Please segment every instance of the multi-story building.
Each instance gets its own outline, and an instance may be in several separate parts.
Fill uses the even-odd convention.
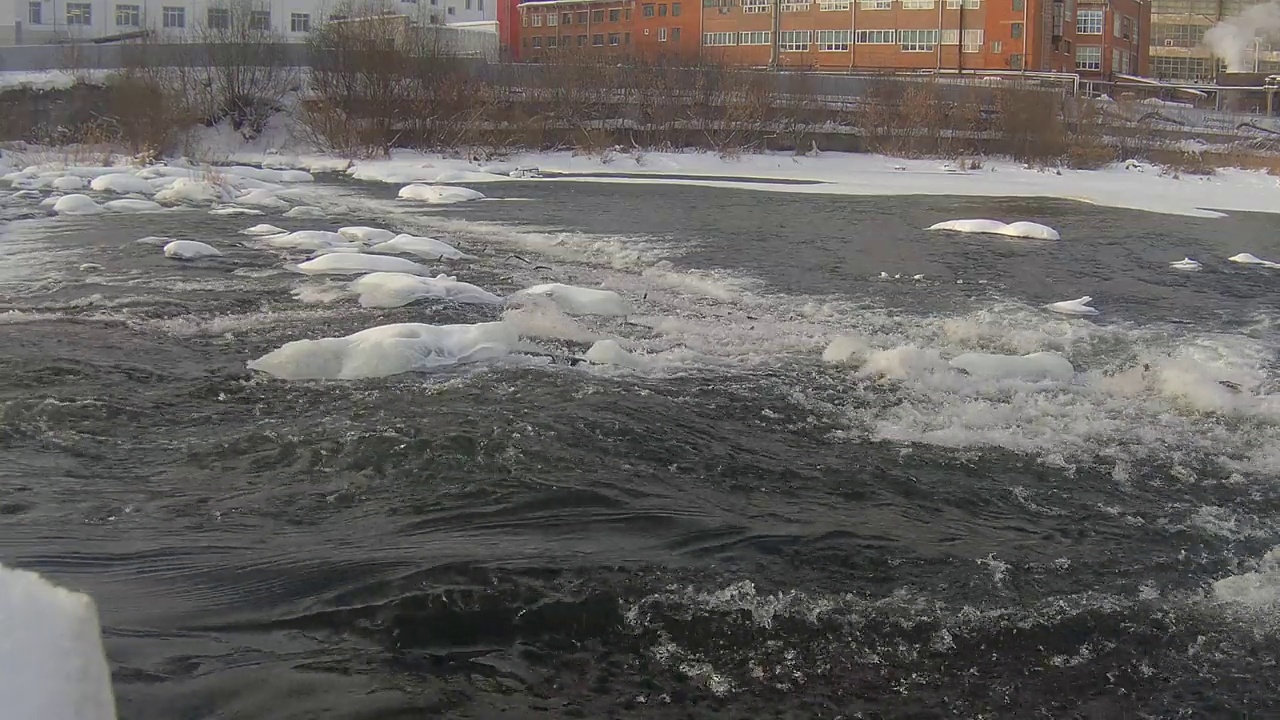
[[[1205,33],[1218,22],[1242,14],[1247,8],[1272,0],[1151,0],[1152,10],[1151,50],[1153,76],[1162,80],[1181,82],[1212,82],[1225,67],[1222,62],[1204,42]],[[1244,51],[1249,70],[1267,73],[1280,73],[1280,47],[1260,38],[1245,41]]]
[[[12,44],[35,44],[72,40],[91,40],[135,34],[145,29],[169,36],[193,34],[202,28],[217,27],[227,24],[234,13],[245,13],[250,26],[268,29],[287,40],[302,41],[321,23],[376,11],[405,15],[418,22],[429,24],[446,24],[496,20],[498,0],[89,0],[0,0],[5,3],[16,2]]]
[[[553,52],[575,49],[644,57],[652,59],[692,60],[699,56],[698,0],[665,0],[661,2],[637,2],[633,0],[532,0],[519,5],[520,23],[518,47],[514,48],[516,58],[537,62]]]
[[[537,61],[551,48],[595,47],[620,53],[662,53],[740,66],[830,70],[943,71],[1019,70],[1077,72],[1087,77],[1110,77],[1117,73],[1145,74],[1148,60],[1149,7],[1141,0],[1100,0],[1076,7],[1075,0],[703,0],[686,13],[679,2],[635,4],[634,0],[533,0],[521,4],[520,58]],[[581,17],[587,21],[570,25]]]

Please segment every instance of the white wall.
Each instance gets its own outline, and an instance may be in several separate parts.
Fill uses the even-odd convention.
[[[240,2],[229,3],[223,0],[67,0],[0,0],[0,43],[13,43],[12,30],[6,36],[6,25],[21,22],[23,44],[48,42],[56,37],[93,38],[115,35],[141,29],[134,26],[117,24],[117,7],[134,5],[139,9],[140,27],[153,27],[165,33],[183,34],[206,24],[208,7],[241,6]],[[373,0],[381,7],[410,16],[422,22],[447,23],[496,19],[497,0]],[[352,3],[332,0],[254,0],[251,8],[270,11],[272,29],[290,39],[300,41],[306,38],[302,15],[315,28],[332,14],[343,12]],[[184,28],[164,28],[164,8],[182,8]],[[88,22],[82,24],[83,14],[76,11],[88,6]],[[32,18],[30,7],[34,4],[39,6],[39,18]],[[369,0],[360,0],[360,8],[369,7]]]

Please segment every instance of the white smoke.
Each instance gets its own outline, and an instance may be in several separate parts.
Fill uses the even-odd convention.
[[[1280,39],[1280,1],[1273,1],[1251,6],[1240,14],[1221,21],[1205,33],[1204,42],[1216,55],[1224,60],[1230,72],[1241,72],[1252,70],[1252,51],[1256,41],[1267,41],[1274,38]]]

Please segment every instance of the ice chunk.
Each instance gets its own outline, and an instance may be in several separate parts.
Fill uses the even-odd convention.
[[[164,209],[161,205],[153,201],[137,199],[120,199],[107,202],[103,204],[103,208],[109,211],[116,212],[156,212]]]
[[[502,298],[472,284],[457,281],[456,277],[452,277],[441,274],[433,278],[398,272],[374,272],[352,282],[350,286],[359,296],[359,303],[366,307],[400,307],[420,299],[429,298],[439,298],[467,304],[501,304]]]
[[[283,170],[260,168],[249,166],[232,166],[220,169],[226,173],[267,183],[306,183],[314,181],[314,177],[308,172],[296,170]]]
[[[400,234],[385,242],[380,242],[369,249],[372,253],[404,253],[413,254],[426,259],[474,259],[474,256],[463,253],[452,246],[433,238]]]
[[[323,209],[312,206],[297,206],[284,213],[284,217],[295,219],[322,219],[327,218],[327,214]]]
[[[485,198],[482,193],[467,188],[444,185],[428,185],[415,183],[404,187],[399,192],[398,197],[402,199],[419,201],[434,204],[449,204]]]
[[[1013,379],[1036,382],[1047,380],[1051,381],[1068,382],[1074,378],[1075,370],[1070,361],[1055,352],[1037,352],[1021,356],[977,353],[968,353],[958,356],[950,361],[950,366],[964,371],[971,376],[993,379]]]
[[[865,362],[871,351],[871,346],[864,338],[856,336],[840,336],[833,339],[824,350],[822,356],[822,361],[831,364],[841,364],[860,365]]]
[[[95,191],[102,192],[113,192],[119,194],[141,194],[150,195],[155,192],[153,185],[148,180],[129,173],[121,173],[117,172],[94,177],[90,183],[90,188]]]
[[[257,216],[265,214],[260,210],[230,205],[226,205],[213,208],[208,213],[212,215],[227,216],[237,215],[250,216]]]
[[[155,193],[154,197],[156,201],[164,203],[181,203],[202,204],[226,201],[230,199],[223,187],[207,181],[186,177],[177,177],[166,187]]]
[[[62,192],[71,192],[82,189],[86,186],[85,180],[80,177],[72,175],[68,175],[54,179],[50,185],[53,189]]]
[[[161,246],[173,241],[173,238],[162,236],[147,236],[134,241],[139,244]]]
[[[1049,310],[1063,314],[1081,316],[1090,315],[1097,315],[1099,311],[1088,305],[1093,299],[1089,296],[1085,296],[1075,300],[1061,301],[1045,305]]]
[[[514,329],[503,321],[467,325],[450,325],[438,326],[414,323],[393,324],[370,328],[344,337],[294,341],[248,364],[249,368],[287,380],[326,379],[353,379],[388,376],[408,372],[423,371],[450,365],[496,359],[508,354],[519,338]]]
[[[426,275],[430,272],[429,268],[409,260],[390,256],[342,253],[334,253],[321,256],[296,265],[297,270],[310,275],[321,274],[334,274],[345,275],[378,272],[393,272]]]
[[[277,209],[288,208],[290,204],[278,198],[275,190],[258,188],[250,191],[236,198],[235,202],[241,205],[246,205],[272,209]]]
[[[563,312],[572,315],[625,316],[634,311],[631,303],[616,292],[606,290],[587,288],[556,283],[535,286],[519,291],[518,295],[531,295],[549,297]]]
[[[240,231],[241,234],[253,236],[262,236],[288,234],[286,230],[270,224],[259,224]]]
[[[1259,562],[1256,570],[1223,578],[1212,584],[1214,597],[1218,600],[1258,608],[1273,608],[1280,603],[1280,547],[1275,547],[1266,553]]]
[[[110,673],[102,647],[100,627],[95,604],[89,596],[55,586],[34,573],[0,566],[0,696],[3,700],[3,717],[25,720],[113,720],[116,716]]]
[[[1254,265],[1270,268],[1280,268],[1280,264],[1271,261],[1263,260],[1249,253],[1240,253],[1229,258],[1230,261],[1241,264]]]
[[[336,253],[343,253],[356,254],[364,252],[364,247],[356,244],[345,246],[326,247],[315,250],[310,257],[318,257],[324,255]]]
[[[1047,240],[1060,240],[1060,234],[1052,228],[1038,223],[1022,221],[1006,224],[999,221],[987,219],[967,219],[941,222],[930,226],[929,230],[951,231],[955,232],[989,234],[1032,239]]]
[[[311,230],[265,236],[262,240],[275,247],[285,249],[314,250],[335,247],[350,246],[354,244],[348,239],[336,233],[327,231]]]
[[[900,380],[938,372],[948,367],[938,351],[908,345],[870,352],[865,362],[859,370],[858,375],[866,377],[883,377]]]
[[[187,240],[176,240],[164,245],[163,252],[166,257],[178,259],[195,259],[204,257],[219,256],[223,254],[216,248],[203,242]]]
[[[649,366],[648,358],[631,353],[624,349],[616,340],[610,339],[596,341],[585,354],[585,359],[594,364],[619,366],[638,370],[642,370]]]
[[[371,244],[387,242],[398,235],[390,230],[365,226],[350,226],[341,228],[336,232],[353,240]]]
[[[1170,263],[1170,267],[1177,270],[1194,271],[1199,271],[1203,266],[1197,261],[1184,257],[1184,259]]]
[[[53,211],[60,215],[90,215],[102,213],[104,209],[86,195],[80,194],[69,194],[56,199],[52,206]]]

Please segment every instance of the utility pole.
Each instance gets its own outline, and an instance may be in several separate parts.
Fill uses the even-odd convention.
[[[772,0],[771,9],[772,17],[771,28],[771,53],[769,69],[773,71],[777,69],[780,57],[780,32],[781,0]]]

